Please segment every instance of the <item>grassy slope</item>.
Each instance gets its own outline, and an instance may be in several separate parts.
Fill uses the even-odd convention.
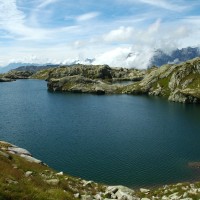
[[[71,200],[75,199],[73,195],[77,193],[81,194],[85,194],[85,191],[87,191],[87,194],[95,194],[103,189],[101,186],[94,183],[88,186],[84,186],[80,179],[68,176],[69,175],[57,175],[55,171],[46,166],[39,164],[29,162],[17,155],[9,154],[10,157],[8,158],[2,155],[1,156],[1,152],[6,152],[1,149],[0,151],[0,200],[67,200],[65,199]],[[59,180],[59,183],[55,185],[47,183],[47,180],[51,180],[55,179]],[[25,173],[28,171],[32,171],[32,175],[26,177]],[[0,142],[0,147],[4,146]]]
[[[10,154],[2,148],[6,146],[0,142],[0,200],[67,200],[72,200],[76,199],[73,195],[78,193],[81,195],[87,194],[92,196],[101,192],[105,193],[105,187],[101,185],[92,182],[91,184],[84,185],[82,180],[78,178],[71,177],[67,175],[58,175],[55,171],[44,165],[32,163],[29,162],[17,155]],[[196,183],[192,184],[188,183],[181,183],[172,185],[155,188],[146,193],[144,193],[139,190],[135,190],[135,195],[140,198],[147,198],[152,199],[153,196],[157,198],[154,199],[162,199],[163,196],[174,196],[174,195],[186,198],[190,198],[194,200],[200,199],[200,183]],[[54,179],[60,180],[58,184],[54,185],[47,183],[47,180],[51,180]],[[26,171],[31,171],[32,175],[26,176]],[[2,154],[2,152],[10,156],[8,157]],[[106,198],[106,194],[103,194],[104,198]]]

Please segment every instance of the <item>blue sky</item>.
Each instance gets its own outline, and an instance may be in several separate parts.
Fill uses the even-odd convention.
[[[175,48],[180,48],[190,46],[199,46],[200,32],[200,0],[97,0],[0,0],[0,67],[10,62],[50,62],[54,63],[58,62],[67,63],[74,59],[96,58],[96,64],[109,64],[112,66],[120,66],[144,68],[147,64],[155,49],[161,48],[168,52]],[[133,56],[128,62],[125,58],[129,52],[133,52]]]

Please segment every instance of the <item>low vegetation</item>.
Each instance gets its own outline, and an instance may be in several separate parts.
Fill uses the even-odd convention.
[[[57,172],[35,158],[31,160],[21,155],[30,155],[30,153],[25,150],[8,143],[0,141],[0,200],[72,200],[76,199],[87,200],[109,200],[113,199],[124,200],[152,200],[150,199],[159,200],[161,199],[172,200],[180,199],[185,200],[196,200],[200,198],[200,182],[192,183],[180,183],[172,185],[164,185],[166,186],[150,189],[140,188],[135,190],[122,186],[107,186],[90,181],[87,181],[80,178],[72,177],[61,172]],[[192,167],[198,167],[200,163],[192,163]]]
[[[62,173],[58,173],[47,166],[43,164],[33,163],[35,162],[30,162],[16,154],[8,153],[10,152],[6,149],[11,145],[0,142],[0,200],[70,200],[77,199],[75,196],[79,197],[81,195],[93,195],[99,192],[103,191],[103,187],[99,184],[93,183],[94,182],[87,183],[86,181],[66,175]]]

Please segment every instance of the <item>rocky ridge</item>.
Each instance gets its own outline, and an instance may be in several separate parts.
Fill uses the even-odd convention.
[[[52,69],[48,75],[47,82],[48,80],[48,89],[51,91],[62,91],[73,92],[84,93],[107,94],[114,94],[121,93],[124,85],[116,84],[112,83],[127,81],[133,81],[133,82],[142,80],[146,71],[142,70],[142,71],[135,69],[113,68],[111,68],[107,65],[94,66],[88,65],[77,65],[73,67],[61,67]]]
[[[48,85],[48,89],[51,91],[56,91],[85,93],[106,94],[144,94],[164,97],[171,101],[185,103],[200,103],[200,57],[180,64],[169,65],[164,65],[159,68],[155,67],[148,70],[142,70],[142,71],[134,69],[112,68],[106,65],[102,66],[80,66],[69,68],[71,67],[64,67],[56,68],[51,70],[47,77]],[[121,84],[112,84],[118,81],[122,82],[127,81],[133,81],[127,85]]]
[[[23,199],[30,200],[34,199],[37,200],[71,200],[75,199],[88,200],[110,200],[114,199],[119,200],[161,200],[159,199],[168,200],[194,200],[200,198],[200,183],[180,183],[172,185],[168,185],[158,188],[151,189],[141,188],[134,190],[124,186],[108,186],[99,184],[92,181],[88,181],[78,178],[72,177],[61,172],[54,171],[41,161],[33,157],[32,156],[29,151],[6,142],[0,140],[0,199],[19,200]]]
[[[107,65],[82,65],[80,64],[72,66],[63,66],[42,70],[35,73],[24,71],[12,71],[6,74],[0,75],[0,82],[4,82],[22,78],[25,79],[29,78],[46,80],[47,82],[48,90],[53,92],[57,91],[66,92],[82,93],[103,94],[128,94],[137,95],[144,94],[154,96],[159,96],[164,97],[171,101],[183,103],[200,103],[200,58],[199,57],[179,64],[170,64],[164,65],[158,68],[154,67],[150,69],[144,70],[117,68],[112,68]]]
[[[122,92],[132,94],[136,94],[140,93],[145,94],[158,96],[162,96],[167,98],[171,101],[185,103],[200,103],[200,57],[180,64],[174,65],[165,65],[159,68],[156,68],[146,75],[143,80],[135,84],[126,87],[126,89]]]
[[[34,74],[32,73],[34,72],[26,71],[17,71],[13,70],[5,74],[3,74],[3,78],[12,79],[10,80],[23,79],[27,79]]]

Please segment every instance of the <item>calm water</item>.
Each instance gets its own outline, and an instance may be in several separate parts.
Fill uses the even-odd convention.
[[[0,84],[0,140],[5,140],[30,150],[34,156],[39,158],[52,167],[60,171],[64,171],[72,175],[109,184],[122,184],[132,187],[145,186],[149,186],[188,180],[200,179],[200,173],[187,168],[188,161],[200,161],[200,106],[194,105],[186,105],[171,103],[159,98],[151,98],[143,96],[133,96],[121,95],[103,96],[72,94],[51,93],[46,90],[46,83],[42,81],[30,80],[22,80],[14,82]]]

